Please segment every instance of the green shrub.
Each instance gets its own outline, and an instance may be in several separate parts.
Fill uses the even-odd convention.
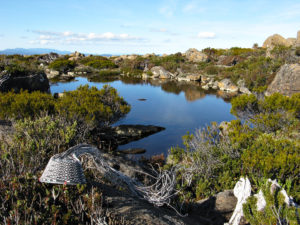
[[[153,73],[149,70],[145,73],[149,76],[153,76]]]
[[[59,58],[55,60],[49,64],[49,68],[55,70],[56,70],[62,73],[65,73],[69,71],[74,69],[76,65],[76,62],[74,61],[63,58]]]
[[[181,183],[182,192],[179,198],[185,201],[193,201],[227,189],[233,188],[238,179],[242,176],[248,176],[254,184],[254,189],[258,187],[255,181],[265,178],[277,179],[282,183],[290,182],[289,192],[298,202],[300,198],[299,191],[299,182],[297,178],[300,172],[300,155],[299,128],[300,122],[297,117],[297,113],[299,102],[299,95],[297,94],[290,97],[283,96],[279,94],[275,94],[263,99],[258,100],[255,95],[241,95],[232,101],[232,111],[239,116],[245,112],[244,121],[236,120],[231,121],[226,129],[221,129],[214,123],[210,126],[191,135],[184,136],[184,148],[172,148],[168,157],[169,164],[176,165],[180,168],[177,175],[178,182]]]
[[[117,65],[109,59],[105,57],[101,56],[88,56],[83,58],[78,62],[86,66],[92,67],[92,68],[100,70],[101,69],[110,69],[117,68]]]
[[[255,174],[259,177],[268,177],[274,179],[276,178],[281,180],[285,180],[289,178],[296,179],[300,172],[300,156],[299,158],[300,149],[299,142],[287,139],[288,138],[277,138],[272,134],[262,134],[257,137],[249,147],[243,151],[242,157],[242,161],[244,169],[248,174]]]
[[[199,65],[196,67],[200,70],[204,70],[205,68],[209,66],[213,66],[213,63],[209,62],[211,63],[205,62],[201,62],[197,64]]]
[[[178,171],[178,178],[182,184],[183,192],[182,199],[185,195],[185,191],[190,191],[190,199],[185,199],[188,200],[198,199],[209,196],[224,189],[233,188],[238,173],[239,173],[241,166],[239,158],[240,153],[238,149],[231,145],[228,138],[220,135],[221,131],[216,123],[212,123],[211,126],[208,126],[204,129],[199,130],[193,135],[187,135],[183,137],[185,148],[171,148],[170,153],[167,160],[180,168]]]
[[[93,68],[97,69],[101,69],[116,68],[116,65],[112,62],[109,60],[92,60],[94,61],[90,61],[85,64],[87,66],[93,67]]]
[[[279,93],[275,93],[270,96],[266,96],[263,100],[258,100],[256,96],[252,94],[250,95],[241,95],[232,99],[231,101],[232,107],[231,112],[235,115],[240,116],[246,113],[246,118],[253,118],[255,114],[264,113],[276,113],[284,111],[284,112],[288,112],[293,114],[298,118],[300,114],[300,94],[298,93],[294,94],[290,97],[285,96]]]
[[[1,55],[0,58],[0,71],[5,70],[10,74],[17,77],[18,76],[26,76],[31,74],[35,74],[41,72],[41,70],[39,67],[39,63],[37,59],[33,56],[10,55],[9,55]]]
[[[243,206],[243,211],[246,219],[251,225],[272,224],[284,224],[295,225],[299,224],[299,217],[300,209],[293,206],[288,206],[284,201],[284,197],[280,190],[281,189],[275,190],[272,194],[271,189],[271,182],[265,182],[258,188],[260,188],[266,201],[266,205],[264,209],[260,211],[257,210],[257,198],[254,196],[249,197],[246,202]]]
[[[244,79],[246,87],[250,90],[254,88],[267,85],[271,83],[273,79],[275,74],[280,67],[280,66],[284,64],[284,61],[280,59],[275,59],[267,58],[263,56],[252,56],[244,61],[239,63],[232,67],[224,69],[222,76],[230,78],[234,81],[236,81],[239,79]]]
[[[161,66],[166,69],[166,70],[174,73],[175,71],[176,73],[177,68],[181,68],[181,65],[186,62],[186,60],[184,56],[183,57],[181,53],[175,53],[177,54],[173,54],[166,56],[152,56],[150,59],[150,63],[154,64],[154,66]]]
[[[243,48],[237,47],[233,47],[229,49],[228,52],[229,55],[240,56],[247,56],[251,55],[251,54],[254,50],[251,48]]]
[[[0,118],[4,119],[9,118],[21,119],[22,118],[33,118],[40,115],[41,112],[46,112],[49,114],[57,114],[71,121],[77,120],[87,124],[95,126],[99,125],[110,124],[117,121],[120,118],[129,112],[130,106],[120,97],[115,89],[108,86],[104,86],[103,89],[99,90],[95,87],[91,87],[87,86],[80,86],[76,91],[64,92],[63,97],[56,99],[51,95],[49,94],[37,92],[28,93],[28,91],[22,91],[17,94],[12,92],[4,93],[0,93]]]
[[[19,93],[10,92],[6,93],[0,93],[0,118],[5,119],[9,118],[22,119],[20,118],[34,117],[44,111],[50,113],[50,114],[54,113],[55,109],[55,99],[51,95],[46,93],[42,93],[38,91],[30,93],[27,91],[22,91]]]
[[[212,65],[211,66],[207,66],[204,70],[204,72],[205,72],[209,75],[215,75],[219,73],[220,69],[219,67]]]
[[[99,91],[96,87],[90,87],[88,85],[84,86],[80,86],[77,90],[66,92],[65,91],[63,97],[59,98],[55,108],[58,113],[64,117],[68,119],[75,120],[83,120],[87,123],[97,126],[98,125],[110,124],[115,122],[130,111],[130,106],[120,97],[115,89],[106,85]]]
[[[112,70],[101,70],[100,72],[99,70],[99,75],[102,76],[109,76],[107,77],[112,76],[119,76],[120,75],[120,71]]]
[[[279,59],[279,58],[283,60],[283,62],[284,60],[285,62],[288,57],[289,53],[291,49],[291,47],[287,47],[282,45],[278,45],[274,47],[271,51],[272,56],[274,56],[274,57]]]
[[[83,224],[104,215],[99,214],[102,207],[101,199],[102,195],[101,191],[90,185],[65,186],[39,183],[38,179],[42,171],[46,166],[50,157],[59,152],[65,151],[70,147],[83,142],[85,138],[83,132],[78,127],[77,122],[69,122],[59,116],[42,115],[33,119],[17,120],[14,126],[15,130],[14,134],[6,134],[11,136],[11,141],[0,140],[0,200],[2,209],[0,212],[0,224],[50,224],[54,223],[61,224]],[[84,204],[84,208],[77,208],[76,205]]]
[[[30,66],[25,66],[21,64],[14,63],[6,66],[3,68],[8,72],[6,73],[13,75],[11,76],[17,77],[26,76],[38,73],[39,72],[41,72],[41,70],[37,68],[33,68]]]
[[[64,150],[80,141],[84,139],[83,135],[78,128],[77,122],[67,122],[64,118],[57,116],[43,115],[32,119],[17,120],[14,126],[15,130],[10,142],[2,142],[0,146],[1,150],[0,151],[6,160],[2,168],[6,168],[10,172],[10,176],[35,171],[39,169],[46,164],[50,156]],[[1,170],[2,175],[7,173],[7,171]]]
[[[102,193],[99,188],[85,185],[69,186],[45,184],[39,182],[35,175],[28,173],[21,176],[17,176],[11,177],[11,181],[1,179],[0,184],[0,200],[3,208],[0,212],[0,220],[2,224],[85,224],[87,223],[92,224],[105,218],[105,208],[102,208]]]
[[[210,56],[218,56],[225,55],[227,51],[226,49],[220,49],[210,48],[206,48],[201,51]]]
[[[232,99],[231,102],[232,107],[231,109],[231,113],[235,115],[238,115],[239,112],[243,113],[244,112],[250,111],[253,112],[257,112],[258,110],[258,100],[254,94],[249,95],[245,94],[244,94]]]

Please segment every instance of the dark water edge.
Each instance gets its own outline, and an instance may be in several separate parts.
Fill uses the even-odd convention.
[[[147,80],[126,78],[118,79],[90,79],[83,77],[78,77],[74,80],[69,82],[60,82],[52,83],[50,88],[52,93],[75,90],[78,86],[87,84],[99,88],[107,84],[117,89],[119,94],[131,105],[131,111],[123,118],[114,125],[127,124],[132,124],[153,125],[165,127],[166,130],[142,139],[119,147],[122,150],[130,148],[144,148],[148,151],[143,155],[148,156],[164,153],[166,156],[171,146],[178,146],[182,147],[182,136],[189,132],[193,133],[197,129],[209,124],[213,121],[220,122],[225,121],[229,121],[236,118],[230,113],[231,105],[228,98],[219,92],[211,92],[203,91],[198,82],[179,82],[164,80]]]

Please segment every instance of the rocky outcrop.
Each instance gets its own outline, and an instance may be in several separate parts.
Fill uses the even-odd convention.
[[[221,80],[219,83],[218,81],[218,86],[221,91],[232,92],[238,92],[238,87],[231,82],[232,81],[228,79],[225,79]]]
[[[161,131],[165,129],[165,128],[157,126],[147,125],[121,125],[113,127],[108,127],[105,129],[97,132],[94,136],[95,136],[95,140],[94,141],[96,142],[99,149],[104,149],[112,151],[117,150],[118,146],[127,144],[133,141],[136,141],[143,138]]]
[[[298,31],[297,34],[297,38],[295,44],[296,47],[299,47],[300,45],[300,31]]]
[[[186,222],[190,220],[187,218],[182,218],[176,215],[175,211],[168,209],[160,207],[155,207],[149,203],[143,200],[136,198],[124,193],[117,190],[109,186],[101,185],[101,190],[103,190],[103,204],[106,206],[105,211],[105,217],[109,224],[115,225],[119,224],[138,225],[150,225],[154,224],[165,225],[178,225],[193,224],[198,225],[203,223]]]
[[[85,55],[79,52],[75,51],[74,53],[70,54],[69,60],[76,61],[83,58],[84,56],[85,58]]]
[[[265,94],[267,95],[267,96],[277,92],[282,94],[285,95],[290,96],[295,93],[300,92],[300,64],[285,64],[280,68],[271,84],[269,86]]]
[[[174,76],[173,75],[173,74],[163,68],[164,67],[158,66],[154,66],[156,67],[152,67],[150,71],[151,71],[153,75],[152,74],[152,78],[168,79],[169,79]]]
[[[138,56],[139,55],[122,55],[120,56],[119,56],[113,59],[114,63],[118,64],[125,60],[131,60],[131,61],[136,59]],[[147,57],[149,57],[148,55]]]
[[[190,74],[186,76],[186,79],[189,81],[200,81],[201,79],[201,75],[199,74]]]
[[[51,53],[47,54],[43,54],[38,57],[38,61],[42,63],[46,63],[48,64],[54,61],[55,59],[59,58],[59,55],[56,53]]]
[[[286,41],[289,47],[290,46],[295,45],[296,41],[296,38],[287,38]]]
[[[109,221],[113,220],[116,222],[110,224],[120,224],[120,221],[124,221],[124,224],[177,224],[210,225],[208,224],[222,225],[229,220],[235,208],[237,201],[232,190],[226,190],[216,195],[209,198],[190,205],[190,209],[187,217],[179,217],[174,210],[169,207],[155,207],[147,201],[137,198],[125,190],[123,191],[118,190],[110,185],[100,183],[103,194],[103,201],[107,215]],[[139,171],[148,173],[146,168],[142,165],[136,162],[134,162],[125,157],[117,156],[111,157],[111,154],[103,153],[102,155],[105,161],[113,168],[119,171],[129,177],[140,181],[146,183],[147,176],[143,177]],[[148,182],[153,183],[150,180]]]
[[[14,92],[19,92],[21,89],[30,91],[36,91],[49,92],[50,87],[49,85],[49,81],[45,73],[44,72],[40,72],[22,76],[17,74],[18,75],[8,73],[5,71],[3,71],[0,76],[0,91],[2,92],[6,92],[12,90],[16,91]]]
[[[219,193],[215,195],[205,199],[199,201],[194,204],[189,215],[190,217],[194,217],[198,216],[206,219],[207,220],[205,224],[223,225],[225,222],[229,221],[230,217],[231,217],[234,210],[237,202],[237,198],[233,195],[233,190],[226,190],[224,191]]]
[[[120,144],[125,144],[130,142],[134,140],[138,140],[145,137],[161,131],[165,129],[165,128],[157,126],[147,125],[118,125],[120,126],[113,127],[113,130],[115,139],[117,139],[119,145]]]
[[[240,93],[245,94],[251,94],[251,93],[247,87],[245,87],[245,81],[243,80],[239,80],[237,83],[239,90]]]
[[[228,66],[233,66],[245,60],[245,58],[238,56],[226,56],[222,55],[224,56],[220,56],[218,61],[217,64],[217,65]]]
[[[292,41],[289,41],[285,39],[285,38],[278,34],[275,34],[267,38],[264,42],[262,47],[265,48],[271,48],[271,49],[278,45],[282,45],[288,47],[294,44],[290,42]]]
[[[60,75],[59,71],[48,69],[46,69],[45,72],[48,79],[52,79],[59,76]]]
[[[189,61],[197,63],[200,62],[204,62],[208,60],[208,56],[205,54],[201,52],[194,48],[190,48],[192,49],[187,50],[184,55],[185,55],[185,56]]]

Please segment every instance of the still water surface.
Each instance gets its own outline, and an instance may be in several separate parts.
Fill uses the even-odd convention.
[[[104,85],[107,84],[117,89],[119,93],[131,106],[131,110],[126,117],[117,122],[116,125],[123,124],[132,124],[155,125],[165,127],[166,130],[147,137],[138,141],[132,142],[126,145],[119,146],[119,149],[138,148],[143,148],[147,150],[145,156],[164,153],[166,155],[171,146],[182,146],[182,141],[181,137],[188,132],[193,132],[197,129],[209,124],[213,121],[219,122],[232,120],[234,117],[230,112],[231,104],[214,93],[208,94],[203,92],[197,83],[191,83],[191,84],[158,80],[146,81],[134,79],[135,80],[118,80],[106,82],[94,81],[90,81],[86,78],[82,77],[77,77],[75,81],[65,83],[59,82],[51,85],[51,92],[53,93],[74,90],[80,85],[88,84],[100,88]],[[139,99],[146,99],[144,102]]]

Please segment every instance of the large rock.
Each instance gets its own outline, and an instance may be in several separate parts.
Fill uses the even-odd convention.
[[[165,128],[157,126],[147,125],[120,125],[112,128],[114,133],[113,135],[119,144],[126,144],[134,140],[138,140],[140,139],[148,136],[161,131],[165,129]]]
[[[300,31],[298,31],[297,34],[297,38],[295,44],[296,47],[299,47],[300,45]]]
[[[60,72],[55,70],[47,69],[46,68],[45,72],[48,79],[52,79],[60,75]]]
[[[200,81],[201,79],[201,75],[199,74],[188,74],[187,76],[186,74],[186,79],[189,81]]]
[[[296,45],[295,44],[297,39],[295,38],[288,38],[286,39],[288,46]]]
[[[190,48],[192,49],[187,50],[185,53],[186,58],[190,61],[197,63],[199,62],[203,62],[207,61],[208,57],[207,55],[201,52],[194,48]]]
[[[81,59],[85,57],[85,55],[79,52],[75,51],[74,53],[70,54],[70,56],[69,60],[75,61]]]
[[[221,91],[232,92],[238,92],[238,90],[239,90],[237,86],[232,83],[231,80],[227,79],[225,79],[221,80],[219,83],[218,81],[218,86]]]
[[[275,34],[267,38],[264,42],[262,47],[265,48],[271,48],[271,49],[278,45],[282,45],[288,47],[292,45],[291,41],[287,41],[285,38],[278,34]]]
[[[50,87],[49,85],[49,81],[45,73],[43,72],[34,73],[29,75],[25,76],[14,75],[6,72],[7,71],[3,71],[0,75],[0,91],[3,92],[7,92],[11,90],[13,90],[18,93],[21,89],[30,91],[36,91],[49,92]]]
[[[219,193],[209,198],[201,200],[197,202],[196,203],[192,209],[192,212],[188,215],[193,216],[197,213],[199,215],[206,218],[210,223],[207,224],[210,224],[223,225],[224,223],[229,221],[235,208],[237,203],[237,199],[234,195],[233,190],[226,190],[224,191]]]
[[[233,66],[240,62],[244,61],[246,59],[240,56],[220,56],[218,61],[217,63],[218,65],[229,66]]]
[[[115,225],[123,224],[134,225],[199,225],[204,225],[208,224],[205,219],[196,217],[191,218],[190,216],[185,217],[181,217],[170,207],[155,207],[150,203],[140,198],[133,196],[108,185],[100,184],[103,195],[104,215],[108,223],[106,224]]]
[[[158,66],[153,67],[151,68],[151,72],[153,73],[152,77],[155,78],[168,79],[174,76],[173,75],[173,74],[163,68],[164,67]]]
[[[250,90],[246,87],[245,86],[245,81],[243,80],[239,80],[237,83],[239,89],[239,93],[240,92],[244,94],[251,94]]]
[[[265,94],[267,95],[267,96],[272,94],[278,92],[284,95],[290,96],[295,93],[300,92],[300,64],[285,64],[280,68],[271,84],[269,86]]]
[[[54,61],[55,59],[59,58],[59,55],[56,53],[51,53],[47,54],[43,54],[38,57],[38,61],[42,63],[46,63],[48,64]]]
[[[129,61],[135,60],[138,56],[139,55],[134,55],[134,54],[132,55],[122,55],[114,58],[113,61],[117,64],[118,64],[125,60],[131,60]]]

